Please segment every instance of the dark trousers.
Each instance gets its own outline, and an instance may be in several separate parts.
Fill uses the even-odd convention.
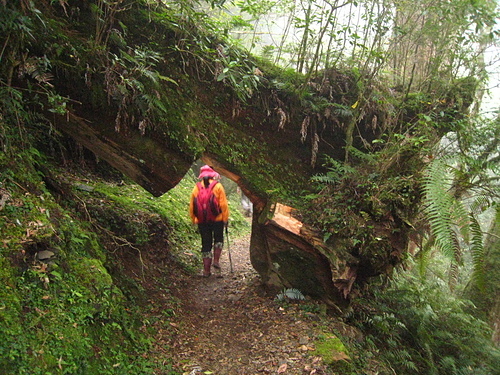
[[[217,243],[223,243],[224,239],[223,232],[224,226],[224,222],[220,221],[216,221],[218,222],[200,223],[198,225],[199,233],[201,234],[202,246],[202,253],[208,252],[212,251],[212,246]]]

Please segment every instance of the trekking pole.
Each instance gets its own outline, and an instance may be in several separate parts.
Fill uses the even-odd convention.
[[[231,253],[230,248],[230,244],[228,231],[228,227],[226,225],[225,230],[226,228],[226,234],[228,249],[228,253],[230,265],[230,272],[233,273],[233,267]]]

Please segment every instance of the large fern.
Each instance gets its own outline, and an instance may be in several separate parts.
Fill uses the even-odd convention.
[[[440,279],[428,279],[424,282],[407,272],[396,272],[390,286],[386,289],[376,291],[373,299],[357,300],[352,312],[346,319],[362,328],[366,335],[366,342],[372,341],[377,348],[377,359],[382,362],[389,363],[394,373],[407,375],[416,374],[455,375],[471,374],[484,375],[497,374],[500,363],[500,352],[490,340],[491,332],[482,320],[469,312],[472,306],[471,302],[454,296]]]
[[[485,253],[483,243],[483,233],[477,220],[473,213],[470,213],[470,224],[472,235],[470,243],[471,255],[472,256],[474,272],[473,271],[472,277],[478,286],[481,290],[485,284],[485,272],[484,268],[485,262]]]
[[[431,232],[435,239],[436,246],[447,256],[451,259],[458,259],[461,250],[459,245],[458,232],[458,223],[454,220],[459,216],[457,211],[463,212],[467,216],[465,209],[461,205],[454,197],[451,191],[452,181],[452,177],[449,171],[448,165],[442,160],[437,160],[432,163],[428,167],[424,181],[424,194],[425,211],[431,230]]]
[[[436,247],[451,260],[450,275],[450,280],[456,279],[458,272],[458,266],[462,264],[463,252],[466,248],[470,249],[473,262],[473,276],[481,286],[484,276],[483,268],[484,260],[483,237],[481,229],[473,210],[469,209],[456,193],[456,170],[449,164],[447,159],[434,160],[427,169],[424,181],[425,203],[425,212]],[[475,207],[478,200],[484,197],[480,197],[476,202],[470,205],[471,208]]]

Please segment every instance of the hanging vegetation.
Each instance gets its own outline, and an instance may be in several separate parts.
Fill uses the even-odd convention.
[[[182,199],[173,190],[196,158],[209,157],[233,173],[255,202],[255,230],[262,229],[277,201],[296,207],[295,215],[312,231],[314,256],[328,265],[323,269],[341,302],[335,311],[367,332],[366,348],[374,353],[382,347],[385,370],[419,374],[420,367],[433,374],[488,373],[498,362],[498,352],[487,344],[488,328],[468,313],[473,307],[454,298],[469,280],[469,291],[489,291],[481,314],[494,323],[498,321],[498,306],[489,298],[499,291],[485,276],[496,258],[493,233],[483,247],[485,227],[482,213],[498,209],[498,157],[499,120],[473,122],[475,99],[486,78],[481,52],[499,37],[494,25],[498,15],[493,1],[414,2],[362,1],[242,1],[64,0],[0,1],[0,277],[2,281],[0,313],[0,367],[9,373],[30,374],[60,373],[113,374],[173,373],[170,363],[147,359],[152,327],[142,320],[144,294],[134,277],[124,274],[121,261],[133,259],[138,277],[144,277],[147,264],[173,259],[189,271],[193,259],[180,250],[196,236],[183,216]],[[301,285],[307,278],[305,257],[295,256],[298,270],[287,280],[269,256],[265,260],[276,278],[288,283],[279,300],[305,299]],[[423,277],[437,249],[448,257],[446,290],[438,278],[428,285],[418,284],[411,270],[418,269]],[[91,163],[93,171],[104,176],[97,186],[73,185],[69,165],[83,175]],[[262,30],[280,19],[280,33],[264,41]],[[472,334],[476,348],[466,348],[467,342],[450,334],[456,328],[460,335]],[[152,194],[146,198],[128,187],[128,177]],[[390,281],[400,265],[410,273]],[[345,364],[344,371],[367,368],[354,362]],[[102,159],[113,167],[102,167]]]

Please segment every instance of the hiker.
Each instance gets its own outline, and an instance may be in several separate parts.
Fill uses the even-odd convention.
[[[226,194],[222,184],[217,181],[221,176],[209,166],[206,165],[200,168],[200,173],[198,177],[201,181],[196,184],[191,195],[189,212],[193,223],[198,225],[199,232],[201,236],[202,246],[201,250],[203,261],[203,276],[208,278],[211,274],[211,266],[213,266],[220,276],[220,258],[222,251],[224,240],[224,230],[228,224],[229,212]],[[216,199],[208,202],[210,196]],[[207,201],[201,202],[202,199]]]

